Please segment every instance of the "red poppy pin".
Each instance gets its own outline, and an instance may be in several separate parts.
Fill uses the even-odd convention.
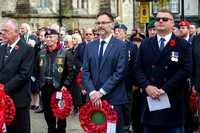
[[[175,44],[175,40],[171,40],[170,43],[171,46],[173,47]]]
[[[17,44],[15,47],[15,50],[18,50],[19,48],[19,46]]]

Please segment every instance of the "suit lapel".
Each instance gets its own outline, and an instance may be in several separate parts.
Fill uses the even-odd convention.
[[[13,48],[11,53],[9,55],[7,59],[3,64],[1,68],[5,66],[4,65],[15,55],[15,53],[21,48],[20,39],[14,48]],[[18,46],[17,50],[16,47],[16,46]]]
[[[155,35],[150,42],[151,44],[151,46],[156,56],[156,57],[160,54],[160,50],[158,45],[157,36],[158,35]]]
[[[115,43],[114,42],[114,38],[113,35],[109,42],[109,44],[108,44],[103,56],[102,59],[100,66],[100,67],[99,71],[101,69],[107,57],[110,52],[110,51],[113,47]]]
[[[100,40],[99,38],[95,43],[96,44],[92,44],[90,45],[94,45],[94,54],[96,55],[94,55],[96,63],[96,64],[99,70],[98,56],[98,53]]]
[[[7,48],[7,44],[4,45],[0,47],[2,47],[2,51],[0,52],[2,52],[0,58],[0,70],[2,67],[5,55],[6,50]]]
[[[174,47],[170,45],[171,40],[174,40],[176,43],[176,37],[172,32],[172,37],[171,38],[164,48],[163,47],[162,53],[161,51],[158,57],[155,61],[154,63],[155,63],[166,54]]]

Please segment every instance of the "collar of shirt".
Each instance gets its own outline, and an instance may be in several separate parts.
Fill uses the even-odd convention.
[[[103,40],[107,43],[104,44],[103,51],[103,55],[105,51],[110,40],[112,36],[112,34],[109,35],[111,36],[109,36],[105,39],[100,38],[99,49],[98,53],[99,53],[101,45],[101,41],[103,41]]]
[[[160,46],[161,40],[159,39],[164,38],[165,39],[164,44],[165,47],[166,45],[170,40],[172,35],[172,31],[171,33],[164,37],[162,37],[157,34],[157,41],[160,48]]]
[[[10,45],[11,47],[10,54],[11,52],[16,45],[20,39],[19,37],[12,45]],[[8,45],[9,45],[9,44],[8,43]]]
[[[183,38],[187,41],[189,41],[189,35],[185,38]]]
[[[85,40],[86,44],[90,43],[87,41],[86,41]],[[94,40],[89,41],[92,42]]]
[[[105,39],[100,38],[100,45],[102,40],[103,40],[107,43],[105,44],[108,44],[112,36],[112,34],[111,34]]]

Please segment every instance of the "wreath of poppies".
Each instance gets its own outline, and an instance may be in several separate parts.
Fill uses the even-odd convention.
[[[16,112],[15,106],[12,99],[7,95],[5,95],[4,90],[4,85],[2,84],[0,84],[0,133],[2,133],[4,129],[2,129],[4,123],[7,125],[5,126],[11,125],[9,124],[13,121],[16,114],[15,112]]]
[[[197,97],[194,93],[192,93],[190,99],[190,109],[193,111],[197,111],[199,107]]]
[[[11,125],[9,124],[13,121],[16,114],[16,111],[15,106],[12,99],[7,95],[6,94],[4,98],[5,102],[5,112],[4,117],[6,125],[6,126]]]
[[[83,72],[79,72],[79,76],[78,74],[77,79],[76,81],[80,88],[82,88],[81,82],[83,81],[81,81],[82,73]]]
[[[56,93],[57,93],[56,91],[52,97],[51,102],[51,108],[55,116],[60,119],[64,119],[70,115],[70,113],[72,110],[73,105],[72,98],[68,91],[67,90],[63,90],[58,92],[62,92],[62,99],[56,99]]]
[[[4,121],[4,117],[3,116],[5,112],[5,102],[3,96],[4,98],[3,93],[5,96],[4,92],[5,91],[1,89],[0,92],[0,133],[4,133],[3,132],[4,129],[2,129],[3,127]]]
[[[83,105],[81,109],[78,111],[80,112],[79,116],[79,120],[81,124],[81,126],[84,130],[85,132],[90,133],[106,133],[107,131],[107,121],[115,121],[117,125],[118,116],[117,118],[117,112],[113,110],[111,106],[106,100],[102,100],[102,108],[97,108],[93,106],[92,105],[92,101],[90,101]]]

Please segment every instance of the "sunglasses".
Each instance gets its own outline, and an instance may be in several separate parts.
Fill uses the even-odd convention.
[[[98,33],[94,33],[94,36],[99,36],[99,34]]]
[[[85,34],[86,36],[90,35],[91,36],[93,34],[89,33],[91,34],[87,33]]]
[[[157,17],[155,20],[158,22],[162,19],[163,22],[167,22],[169,20],[173,20],[171,18],[161,17],[163,18]]]

